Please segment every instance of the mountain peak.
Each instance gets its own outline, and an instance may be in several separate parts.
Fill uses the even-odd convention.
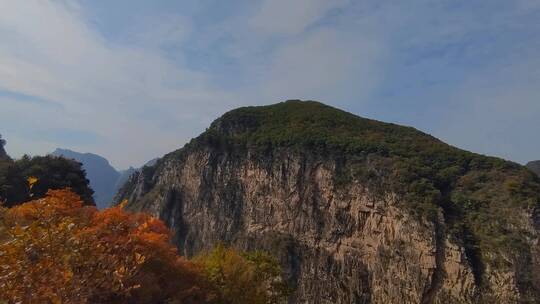
[[[68,158],[77,159],[75,160],[84,159],[91,160],[94,162],[99,162],[112,167],[107,159],[99,155],[92,153],[87,153],[89,152],[84,153],[78,152],[68,149],[60,148],[56,148],[51,154],[51,155],[58,156],[62,156]]]
[[[473,157],[473,153],[467,152],[448,145],[434,137],[411,127],[388,123],[361,117],[316,101],[289,100],[284,102],[266,106],[255,106],[239,108],[228,112],[213,122],[206,132],[200,135],[193,143],[210,143],[216,145],[255,147],[266,149],[272,147],[290,147],[324,153],[339,153],[367,155],[373,153],[381,155],[395,155],[401,157],[416,157],[419,151],[445,158],[449,153],[453,157]]]
[[[208,133],[216,133],[227,136],[231,136],[238,140],[244,139],[250,144],[271,144],[275,145],[306,144],[322,143],[323,144],[336,145],[352,143],[360,141],[365,142],[367,138],[363,134],[375,132],[379,133],[390,127],[406,130],[410,128],[392,125],[360,117],[316,101],[289,100],[284,102],[266,106],[256,106],[244,107],[229,111],[212,123]]]

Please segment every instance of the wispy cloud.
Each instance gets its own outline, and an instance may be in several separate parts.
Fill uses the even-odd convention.
[[[136,164],[179,147],[225,110],[242,105],[276,102],[288,98],[319,99],[363,115],[417,126],[457,145],[522,161],[540,157],[540,143],[519,139],[534,135],[533,129],[540,130],[540,99],[536,89],[540,82],[537,50],[540,46],[540,7],[537,1],[423,1],[290,1],[272,0],[219,2],[211,1],[185,1],[174,4],[125,1],[105,4],[82,0],[42,1],[34,0],[16,1],[0,0],[0,130],[8,140],[8,149],[12,154],[45,153],[57,146],[100,153],[120,167]],[[75,141],[67,129],[88,140]]]
[[[257,31],[269,35],[295,35],[303,33],[309,27],[318,22],[327,14],[331,11],[342,7],[346,5],[348,1],[346,0],[327,1],[323,0],[299,0],[295,1],[279,0],[262,1],[259,5],[255,12],[248,20],[248,25]]]
[[[140,162],[155,155],[177,147],[192,134],[191,130],[182,131],[179,127],[171,129],[160,128],[155,122],[166,118],[179,122],[193,119],[191,115],[204,114],[206,105],[210,105],[219,98],[226,98],[227,93],[206,87],[204,75],[184,68],[180,65],[167,59],[166,55],[153,46],[170,42],[173,38],[168,30],[149,29],[154,34],[159,33],[162,40],[156,41],[159,35],[152,36],[151,43],[144,39],[144,46],[120,45],[106,40],[88,26],[81,8],[73,2],[25,1],[2,1],[0,5],[0,32],[3,38],[0,47],[0,89],[37,99],[51,100],[63,106],[63,111],[52,111],[40,105],[21,106],[13,102],[21,96],[0,96],[3,107],[9,107],[0,114],[3,124],[26,126],[19,121],[23,118],[34,118],[44,126],[52,126],[56,128],[88,130],[96,134],[100,142],[86,147],[93,147],[123,166],[133,162]],[[169,117],[161,117],[151,121],[139,118],[154,107],[168,113]],[[43,130],[29,121],[28,126],[34,126],[36,134]],[[54,143],[60,145],[64,144],[59,136]],[[45,153],[37,147],[30,152]],[[174,28],[171,33],[179,33]]]

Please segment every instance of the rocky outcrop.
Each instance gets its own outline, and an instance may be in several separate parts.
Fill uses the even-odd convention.
[[[534,226],[531,210],[524,208],[518,223],[530,234],[523,242],[523,257],[483,248],[479,254],[469,239],[460,239],[454,231],[466,226],[457,224],[443,198],[437,198],[432,216],[424,216],[405,206],[412,198],[392,185],[396,177],[382,172],[387,158],[374,154],[359,159],[354,153],[320,153],[312,150],[273,145],[269,148],[223,144],[200,137],[182,149],[166,156],[155,165],[135,174],[117,196],[115,200],[129,199],[128,209],[148,211],[164,220],[174,231],[176,244],[185,255],[191,256],[223,242],[242,249],[264,249],[278,256],[284,266],[286,277],[296,288],[289,303],[502,303],[535,302],[538,294],[538,280],[531,277],[538,266],[537,244],[538,234]],[[368,179],[354,176],[343,181],[343,173],[359,167],[381,173]],[[213,124],[219,133],[237,132],[226,128],[219,121]],[[253,123],[249,120],[242,119],[243,125]],[[502,259],[507,265],[499,265]]]

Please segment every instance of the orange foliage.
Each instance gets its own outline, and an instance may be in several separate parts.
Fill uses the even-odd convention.
[[[152,303],[161,302],[184,303],[206,303],[215,299],[215,293],[195,265],[179,256],[175,247],[170,244],[170,232],[162,222],[146,214],[126,212],[119,207],[98,211],[95,207],[84,206],[80,198],[69,190],[49,191],[46,197],[10,209],[0,208],[0,302],[17,303]]]

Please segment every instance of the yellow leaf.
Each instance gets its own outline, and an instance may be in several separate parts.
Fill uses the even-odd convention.
[[[140,264],[144,263],[145,259],[145,256],[141,254],[137,253],[135,253],[135,260],[137,264]]]
[[[120,208],[122,209],[127,205],[128,201],[127,199],[126,199],[122,201],[119,205]]]
[[[57,296],[53,295],[49,300],[52,302],[50,303],[56,304],[60,304],[62,303],[61,298],[60,300]]]
[[[119,275],[123,275],[126,271],[126,268],[124,266],[120,266],[116,271]]]
[[[65,270],[63,274],[65,279],[68,280],[70,280],[73,276],[73,272],[69,271],[71,270]]]
[[[30,189],[32,189],[33,186],[38,182],[38,178],[33,176],[29,176],[27,179],[28,184]]]

